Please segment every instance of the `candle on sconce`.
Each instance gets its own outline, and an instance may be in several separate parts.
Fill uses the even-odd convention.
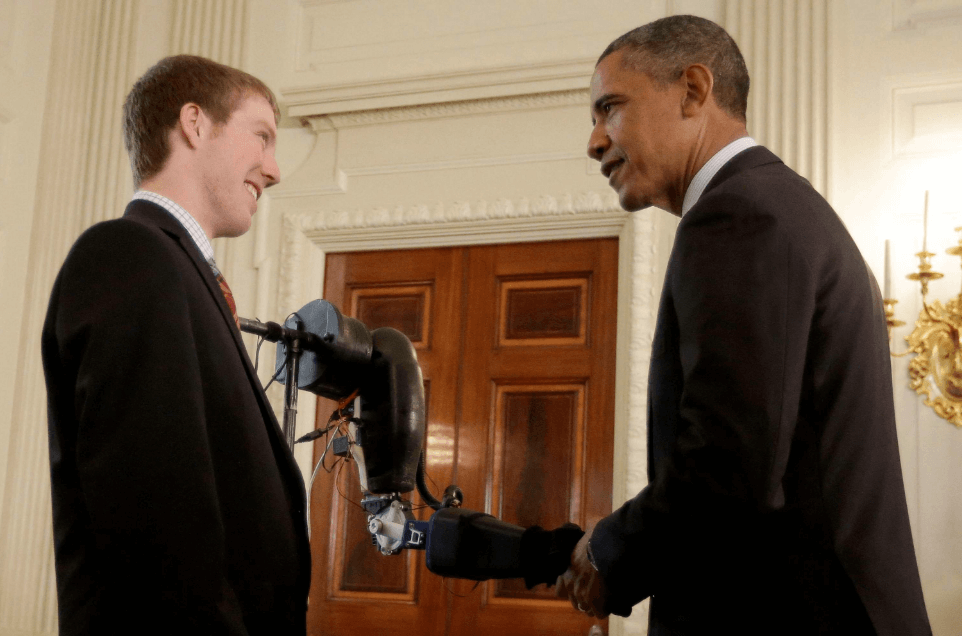
[[[923,225],[923,240],[922,251],[927,253],[927,226],[928,208],[929,192],[927,189],[925,192],[924,204]]]
[[[884,267],[884,291],[883,298],[888,299],[892,298],[891,293],[891,275],[890,252],[890,240],[885,240]]]

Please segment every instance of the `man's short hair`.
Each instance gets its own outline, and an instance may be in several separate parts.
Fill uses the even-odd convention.
[[[178,55],[164,58],[148,70],[134,85],[124,102],[123,123],[124,143],[130,159],[135,190],[145,180],[154,176],[162,170],[170,154],[169,134],[180,117],[181,108],[188,103],[197,103],[216,125],[224,125],[243,100],[253,95],[263,96],[274,109],[275,124],[281,115],[274,94],[262,81],[247,73],[202,57],[190,55]]]
[[[657,20],[632,30],[614,40],[600,56],[598,63],[610,54],[624,49],[624,63],[632,69],[645,73],[662,85],[676,81],[688,66],[698,63],[705,65],[714,77],[713,95],[719,106],[731,115],[745,122],[749,87],[749,76],[744,59],[736,43],[724,29],[710,20],[690,15],[676,15]]]

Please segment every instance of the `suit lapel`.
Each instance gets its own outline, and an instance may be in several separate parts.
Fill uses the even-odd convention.
[[[284,469],[293,476],[303,489],[303,479],[292,453],[285,440],[272,408],[262,387],[247,353],[244,343],[234,321],[233,316],[211,268],[181,223],[163,208],[151,202],[143,200],[133,200],[126,209],[123,217],[155,226],[162,230],[175,239],[191,260],[220,311],[221,316],[234,341],[238,354],[241,358],[262,410],[269,423],[267,427],[274,443],[285,449],[276,457],[283,457]]]

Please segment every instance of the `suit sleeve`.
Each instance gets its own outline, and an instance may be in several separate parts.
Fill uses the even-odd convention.
[[[662,307],[658,325],[678,334],[678,350],[668,351],[682,386],[677,422],[648,421],[648,427],[675,427],[670,455],[656,459],[655,479],[635,497],[596,526],[590,546],[611,594],[608,610],[626,616],[634,604],[656,592],[670,568],[684,567],[685,559],[710,558],[751,541],[760,516],[785,504],[782,484],[798,411],[808,331],[814,305],[813,277],[798,242],[785,234],[775,219],[744,198],[716,194],[710,207],[684,219],[679,227],[666,286],[668,307]]]
[[[125,597],[120,603],[139,605],[145,620],[169,621],[168,628],[188,633],[246,634],[239,607],[225,574],[225,542],[205,420],[205,406],[188,298],[172,250],[179,249],[168,237],[132,222],[94,228],[82,237],[66,261],[52,301],[57,307],[54,325],[62,365],[75,373],[74,411],[77,424],[75,449],[78,478],[89,518],[89,530],[96,552],[104,559],[105,579],[120,582],[110,593]],[[143,589],[124,590],[125,581],[143,582]]]

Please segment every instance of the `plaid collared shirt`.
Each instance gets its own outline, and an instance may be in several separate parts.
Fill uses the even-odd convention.
[[[161,195],[145,190],[139,190],[133,195],[132,200],[146,200],[161,206],[171,214],[186,230],[199,250],[214,272],[215,276],[220,273],[214,261],[214,251],[210,241],[201,227],[194,217],[181,206],[175,202]]]

